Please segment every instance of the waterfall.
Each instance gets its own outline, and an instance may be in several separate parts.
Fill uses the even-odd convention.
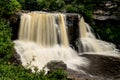
[[[49,14],[45,15],[47,14],[30,13],[28,14],[23,14],[21,17],[21,22],[20,26],[19,39],[20,40],[32,41],[40,45],[40,46],[44,46],[48,47],[54,45],[58,44],[57,43],[57,39],[56,32],[57,34],[55,24],[56,24],[55,21],[56,16],[52,15],[54,14]]]
[[[82,44],[78,44],[77,44],[79,48],[80,53],[81,51],[84,52],[90,52],[88,53],[92,52],[99,53],[97,52],[101,53],[99,52],[104,52],[105,55],[105,51],[107,53],[111,51],[113,52],[117,50],[113,44],[111,43],[106,42],[96,38],[94,34],[95,33],[92,33],[91,27],[86,23],[85,22],[83,18],[84,17],[82,17],[79,22],[79,30],[80,34],[78,35],[80,35],[79,40],[81,42],[78,42]],[[82,48],[81,46],[82,45]]]
[[[17,53],[18,54],[19,54],[22,64],[25,68],[30,69],[31,69],[33,73],[37,67],[38,71],[42,70],[44,68],[47,72],[46,64],[51,61],[63,61],[67,66],[67,68],[78,71],[82,71],[82,67],[86,67],[90,64],[87,58],[81,56],[74,50],[70,47],[67,31],[66,14],[60,13],[55,13],[37,12],[32,12],[28,13],[23,13],[21,17],[19,33],[19,39],[14,41],[15,45],[15,49]],[[90,26],[84,21],[83,17],[79,19],[79,44],[77,44],[78,47],[80,52],[83,54],[94,54],[107,55],[114,56],[118,57],[118,54],[112,54],[114,53],[118,53],[118,52],[113,44],[106,42],[96,38],[94,34],[93,34]]]
[[[65,20],[64,20],[65,18],[63,14],[53,14],[49,13],[45,14],[41,14],[33,12],[34,13],[24,14],[22,15],[21,18],[20,30],[19,35],[19,40],[31,41],[35,42],[40,45],[42,46],[46,46],[46,47],[50,46],[51,47],[53,45],[57,45],[58,41],[57,43],[57,32],[59,31],[56,31],[56,25],[60,27],[60,31],[61,35],[59,35],[61,43],[61,45],[63,45],[67,47],[69,47],[69,44],[67,36],[66,28],[65,24]],[[58,24],[54,21],[57,19],[58,19]]]
[[[38,72],[39,71],[44,68],[47,63],[53,60],[60,61],[64,61],[62,62],[66,63],[67,67],[73,70],[75,70],[79,71],[78,66],[82,66],[86,65],[87,66],[88,64],[87,59],[79,56],[76,51],[69,47],[70,46],[69,44],[66,27],[66,15],[61,13],[50,13],[30,12],[32,13],[22,14],[21,19],[19,33],[19,39],[14,41],[15,45],[15,48],[17,52],[20,56],[21,61],[23,66],[28,69],[31,69],[33,73],[34,72],[35,72],[34,68],[38,68]],[[46,67],[45,70],[47,71]]]

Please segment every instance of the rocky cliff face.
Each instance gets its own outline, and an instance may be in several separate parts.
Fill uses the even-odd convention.
[[[101,2],[103,3],[99,3],[95,11],[93,12],[94,26],[96,26],[95,29],[100,36],[102,40],[108,41],[113,43],[116,44],[117,48],[120,49],[120,42],[119,38],[120,34],[120,29],[119,31],[120,27],[120,0],[108,0],[106,1]]]
[[[104,2],[103,2],[99,4],[98,5],[98,9],[94,11],[94,15],[93,18],[97,20],[108,20],[109,19],[120,20],[120,0],[109,0]]]

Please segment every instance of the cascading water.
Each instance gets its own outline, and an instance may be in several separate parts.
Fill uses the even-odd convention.
[[[67,30],[66,23],[66,15],[61,13],[54,13],[36,12],[30,12],[32,13],[22,14],[21,19],[19,33],[19,39],[14,41],[15,45],[15,49],[19,55],[23,66],[28,69],[31,69],[33,73],[37,67],[38,71],[42,70],[45,66],[45,70],[47,71],[46,64],[51,61],[63,61],[67,66],[67,68],[77,71],[83,72],[83,74],[88,74],[86,75],[92,74],[88,72],[91,71],[91,63],[93,66],[93,68],[97,68],[96,66],[97,64],[95,63],[94,65],[94,59],[92,60],[90,55],[89,54],[91,54],[102,55],[119,57],[119,55],[113,53],[117,53],[119,52],[115,49],[114,45],[101,40],[97,39],[96,38],[92,32],[90,26],[86,23],[85,22],[83,18],[80,18],[79,23],[79,44],[77,44],[79,48],[79,52],[84,53],[80,55],[70,47],[68,46],[70,46],[68,38],[66,28]],[[99,65],[97,65],[102,67],[102,63]],[[97,72],[93,70],[93,74]],[[101,69],[100,67],[98,70]],[[88,55],[86,56],[87,53]],[[94,57],[93,55],[91,56]],[[93,65],[92,63],[93,61]]]
[[[86,53],[90,54],[88,53],[92,54],[91,53],[95,54],[98,53],[96,54],[110,55],[118,55],[116,54],[112,54],[114,53],[118,53],[118,52],[114,45],[111,43],[106,42],[96,38],[94,34],[92,33],[91,28],[87,23],[85,23],[84,19],[82,18],[84,17],[82,17],[79,22],[79,30],[80,28],[79,33],[80,31],[79,36],[80,34],[79,41],[81,42],[78,42],[82,44],[77,44],[79,48],[79,51],[85,53]]]
[[[61,61],[62,61],[67,64],[67,67],[71,69],[79,71],[78,66],[82,66],[86,65],[86,66],[88,65],[87,60],[86,58],[80,58],[76,52],[71,48],[69,47],[69,43],[67,35],[65,17],[66,17],[65,14],[57,13],[46,13],[32,12],[27,14],[22,14],[21,18],[20,27],[19,36],[19,40],[14,41],[15,45],[15,48],[17,52],[20,56],[22,64],[25,68],[29,68],[33,70],[31,71],[34,72],[34,69],[37,68],[38,68],[38,70],[44,69],[43,68],[46,64],[52,60]]]

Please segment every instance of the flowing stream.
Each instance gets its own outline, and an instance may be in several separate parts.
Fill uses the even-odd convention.
[[[22,64],[25,68],[30,69],[33,71],[31,72],[35,72],[35,68],[39,69],[37,70],[39,71],[44,68],[47,63],[53,60],[58,61],[63,61],[65,64],[66,62],[67,67],[73,70],[79,71],[81,70],[77,67],[80,66],[88,67],[89,63],[88,59],[84,58],[85,57],[80,57],[78,53],[70,47],[69,41],[68,39],[67,32],[66,27],[67,29],[66,22],[66,15],[61,13],[53,13],[36,12],[32,12],[28,13],[22,14],[21,19],[19,33],[19,39],[14,41],[15,45],[15,48],[20,57]],[[114,45],[101,40],[97,39],[96,38],[92,32],[90,26],[86,23],[85,22],[83,18],[80,18],[79,23],[79,41],[80,43],[76,45],[79,47],[79,51],[80,51],[85,54],[101,54],[106,55],[110,54],[111,57],[113,55],[118,56],[118,54],[112,54],[114,53],[112,52],[117,53],[116,49],[115,49]],[[49,69],[45,68],[46,71]],[[83,47],[80,47],[81,46]]]

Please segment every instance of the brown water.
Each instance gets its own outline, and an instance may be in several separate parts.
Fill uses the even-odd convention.
[[[15,46],[15,48],[17,52],[20,56],[22,64],[25,68],[30,68],[34,73],[34,68],[38,67],[38,70],[41,70],[46,64],[52,60],[62,61],[66,63],[68,68],[79,71],[79,70],[77,67],[81,65],[88,65],[87,59],[81,57],[81,59],[79,56],[76,51],[69,47],[69,43],[66,28],[66,15],[61,13],[44,13],[33,12],[26,14],[22,14],[21,18],[19,34],[19,39],[15,41],[14,40]],[[45,69],[46,71],[48,70],[46,69]],[[59,40],[59,44],[58,42]]]
[[[48,70],[45,66],[47,63],[53,60],[58,61],[62,61],[66,64],[68,68],[73,70],[78,71],[85,73],[80,67],[82,67],[86,68],[90,65],[90,61],[87,58],[80,56],[79,55],[76,51],[71,48],[69,42],[67,32],[66,19],[66,15],[61,13],[54,13],[36,12],[30,12],[32,13],[22,14],[21,19],[19,33],[19,39],[14,41],[15,45],[15,48],[20,57],[22,64],[25,68],[30,69],[33,71],[31,72],[35,72],[34,68],[38,68],[38,72],[39,71],[44,68],[47,72]],[[80,44],[76,44],[78,45],[79,49],[82,53],[79,54],[93,54],[109,56],[119,57],[118,52],[113,44],[111,43],[106,42],[96,38],[94,34],[91,30],[91,27],[86,23],[85,22],[83,18],[81,18],[79,22],[79,40]],[[82,46],[82,48],[80,47],[79,46]]]

